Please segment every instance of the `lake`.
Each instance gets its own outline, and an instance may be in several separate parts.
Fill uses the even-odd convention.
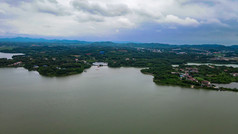
[[[138,68],[124,68],[92,67],[84,73],[67,77],[51,78],[40,76],[36,71],[29,72],[22,68],[0,68],[0,134],[159,134],[236,134],[238,131],[238,108],[237,104],[238,100],[238,94],[233,92],[224,92],[183,88],[167,86],[159,86],[153,83],[152,76],[142,74]]]
[[[21,55],[25,55],[21,53],[4,53],[0,52],[0,58],[3,58],[12,59],[13,56]]]
[[[215,84],[217,83],[213,84],[216,85],[218,87],[229,88],[233,89],[238,88],[238,83],[237,82],[233,82],[229,84]]]
[[[185,65],[197,65],[195,66],[204,65],[211,65],[220,66],[224,66],[231,67],[238,68],[238,65],[236,64],[220,64],[206,63],[188,63]]]

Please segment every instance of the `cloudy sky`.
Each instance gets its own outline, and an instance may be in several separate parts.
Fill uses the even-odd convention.
[[[154,42],[178,44],[197,44],[208,43],[231,44],[238,44],[238,0],[0,0],[0,37],[26,37],[45,38],[74,39],[92,41],[121,41],[144,42]]]

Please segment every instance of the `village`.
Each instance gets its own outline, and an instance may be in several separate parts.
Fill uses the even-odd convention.
[[[214,80],[217,76],[217,80],[220,76],[220,72],[219,74],[205,74],[207,73],[203,71],[206,70],[214,70],[223,68],[227,68],[228,69],[224,69],[222,73],[225,74],[224,76],[231,78],[233,80],[237,80],[238,76],[238,73],[233,71],[232,73],[231,70],[232,67],[219,67],[211,65],[206,65],[202,66],[173,66],[174,72],[170,72],[172,73],[170,74],[177,75],[181,81],[187,81],[191,83],[191,88],[201,87],[206,88],[220,89],[221,88],[217,86],[217,83],[221,83],[219,82],[209,81],[208,79]],[[235,81],[230,81],[230,82],[234,82]],[[229,85],[229,81],[228,83]]]
[[[193,74],[198,74],[199,72],[198,68],[194,67],[189,67],[183,68],[175,67],[173,68],[177,71],[175,72],[171,72],[171,74],[175,74],[179,75],[180,79],[181,80],[185,80],[190,81],[197,84],[198,85],[200,85],[202,87],[211,87],[216,88],[210,81],[204,80],[200,78],[195,78],[194,79]],[[191,88],[194,88],[195,86],[196,85],[191,85]]]

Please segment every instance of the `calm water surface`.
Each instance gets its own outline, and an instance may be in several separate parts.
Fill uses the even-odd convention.
[[[238,64],[220,64],[206,63],[188,63],[185,65],[194,65],[198,66],[203,65],[211,65],[220,66],[224,66],[231,67],[238,68]]]
[[[0,52],[0,58],[3,58],[12,59],[13,56],[21,55],[25,55],[21,53],[4,53]]]
[[[121,68],[115,69],[104,67],[97,69],[97,67],[91,67],[88,71],[81,74],[68,77],[56,78],[49,78],[40,76],[37,72],[29,72],[22,68],[4,68],[0,69],[0,134],[159,134],[237,134],[238,130],[238,94],[233,92],[222,92],[182,88],[178,87],[160,86],[155,85],[152,80],[152,76],[141,74],[139,69],[133,68]]]
[[[218,87],[230,88],[233,89],[237,88],[238,90],[238,82],[233,82],[229,84],[213,84],[216,85]]]

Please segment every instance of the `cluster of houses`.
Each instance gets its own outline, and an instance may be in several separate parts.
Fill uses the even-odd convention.
[[[218,61],[230,61],[230,58],[224,57],[214,57],[216,58],[212,58],[209,60]]]
[[[34,64],[33,69],[37,69],[41,66],[36,65],[35,66]],[[48,65],[44,65],[41,67],[48,67]]]
[[[177,52],[176,54],[180,55],[184,55],[188,53],[184,52]]]
[[[131,58],[125,58],[125,61],[130,61],[131,60],[135,61],[137,59],[133,58],[129,59]]]
[[[16,62],[12,64],[8,65],[9,66],[18,66],[22,65],[22,62],[20,61],[18,62]]]
[[[238,73],[232,73],[230,74],[234,77],[238,77]]]
[[[192,73],[199,73],[199,72],[198,68],[185,67],[187,68],[183,69],[179,69],[177,68],[175,69],[179,72],[171,72],[171,74],[176,74],[180,76],[180,79],[186,79],[186,80],[194,82],[199,83],[199,81],[195,78],[194,78],[189,74]],[[200,83],[202,87],[203,86],[208,87],[212,87],[212,86],[211,82],[207,81],[203,80],[205,81],[201,81]]]
[[[146,49],[149,50],[150,52],[157,53],[162,53],[162,51],[158,49]]]
[[[136,47],[137,51],[145,52],[145,50],[155,53],[162,53],[163,50],[158,49],[154,49],[148,48],[149,49],[143,48],[137,48]]]

